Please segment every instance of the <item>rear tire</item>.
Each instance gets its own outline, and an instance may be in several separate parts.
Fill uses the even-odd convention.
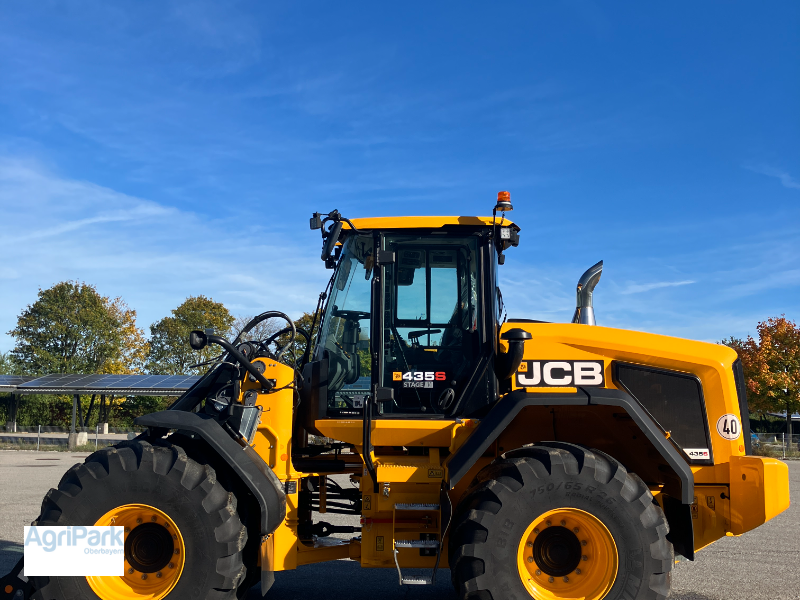
[[[453,582],[459,599],[510,600],[561,598],[648,600],[665,600],[669,593],[674,556],[672,545],[667,541],[668,523],[645,483],[608,455],[572,444],[549,442],[529,446],[507,454],[482,470],[458,507],[450,540],[450,562]]]
[[[183,561],[161,566],[160,556],[155,556],[153,566],[162,570],[166,576],[151,574],[146,578],[139,577],[150,569],[133,560],[143,573],[135,572],[128,581],[124,577],[95,579],[111,581],[114,592],[105,592],[95,583],[93,588],[87,577],[32,577],[36,592],[33,597],[38,600],[111,600],[143,598],[142,591],[127,586],[145,578],[154,586],[166,581],[172,568],[183,567],[169,590],[164,582],[152,597],[189,598],[201,600],[235,599],[237,586],[244,580],[246,571],[242,561],[242,552],[247,540],[247,532],[238,516],[236,496],[218,481],[214,469],[190,459],[181,447],[162,442],[136,440],[92,453],[84,463],[71,468],[62,478],[57,489],[51,489],[43,500],[41,514],[34,525],[100,525],[104,515],[113,514],[127,506],[152,508],[154,523],[144,523],[141,527],[149,527],[150,543],[155,538],[166,544],[174,537],[178,556],[182,547],[185,557]],[[126,543],[126,575],[132,565]],[[172,521],[159,531],[156,526],[166,521]],[[136,532],[138,521],[133,521],[131,531]],[[125,532],[126,542],[133,534]],[[179,535],[170,535],[176,527]],[[167,555],[174,550],[166,547]]]

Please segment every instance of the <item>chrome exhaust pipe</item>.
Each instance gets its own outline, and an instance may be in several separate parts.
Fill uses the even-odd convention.
[[[592,301],[593,291],[601,277],[603,266],[603,261],[601,260],[584,272],[577,285],[577,292],[576,309],[572,321],[574,323],[590,325],[596,325]]]

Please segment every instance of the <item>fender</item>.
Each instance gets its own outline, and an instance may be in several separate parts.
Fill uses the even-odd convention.
[[[623,391],[603,388],[584,388],[580,387],[576,393],[529,393],[523,390],[511,392],[498,401],[481,421],[475,431],[467,440],[446,462],[449,488],[452,489],[477,461],[524,407],[537,405],[556,406],[596,405],[617,406],[623,408],[633,419],[637,425],[676,474],[681,482],[681,503],[686,504],[693,504],[694,477],[690,467],[678,451],[667,439],[664,433],[649,417],[635,399]]]
[[[167,430],[183,430],[197,434],[225,461],[258,501],[261,515],[260,523],[262,536],[272,533],[286,517],[286,500],[282,484],[275,474],[249,446],[244,448],[235,441],[210,415],[174,410],[166,410],[139,417],[134,420],[135,424],[149,428],[152,435],[163,436]]]

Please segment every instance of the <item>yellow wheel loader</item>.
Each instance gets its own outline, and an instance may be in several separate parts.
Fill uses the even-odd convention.
[[[18,578],[21,566],[2,581],[8,598],[24,587],[24,595],[43,600],[233,599],[242,597],[257,583],[267,595],[276,573],[319,562],[351,558],[365,568],[393,569],[399,585],[429,585],[448,568],[458,599],[666,599],[676,554],[687,558],[725,535],[739,535],[764,523],[789,506],[788,469],[781,461],[752,455],[744,376],[736,353],[726,346],[596,326],[591,296],[603,270],[599,262],[580,279],[573,323],[550,323],[506,316],[497,275],[507,250],[518,245],[520,228],[505,217],[512,207],[507,193],[500,194],[492,217],[416,217],[347,219],[337,211],[312,216],[310,229],[322,231],[322,261],[334,272],[319,300],[312,331],[301,331],[281,312],[259,314],[232,342],[205,330],[191,333],[191,347],[219,346],[221,353],[205,375],[167,410],[136,419],[146,431],[133,440],[96,452],[68,471],[44,499],[36,525],[115,525],[125,527],[124,576]],[[249,337],[258,322],[284,318],[287,327],[265,341]],[[326,522],[327,513],[357,516],[348,526]]]

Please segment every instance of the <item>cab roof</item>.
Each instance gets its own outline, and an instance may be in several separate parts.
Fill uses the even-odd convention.
[[[414,216],[410,217],[380,217],[351,219],[354,226],[360,230],[418,229],[434,229],[446,226],[467,226],[471,227],[482,226],[492,226],[493,218],[489,216],[484,217],[470,216]],[[494,221],[496,226],[512,227],[517,231],[521,230],[519,226],[505,218],[498,217]],[[344,230],[351,229],[348,225],[344,223]]]

